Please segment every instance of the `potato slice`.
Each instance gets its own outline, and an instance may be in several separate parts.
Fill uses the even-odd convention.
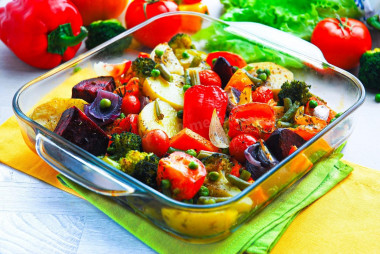
[[[57,125],[60,119],[62,114],[65,110],[74,106],[83,111],[85,104],[89,104],[87,102],[81,99],[63,98],[55,98],[51,100],[36,107],[32,113],[30,117],[32,119],[49,130],[53,131]]]
[[[248,71],[250,74],[256,77],[257,73],[256,74],[257,69],[269,69],[271,74],[270,74],[269,78],[265,81],[265,86],[266,86],[272,89],[280,89],[283,83],[287,81],[291,81],[295,78],[292,72],[285,68],[272,62],[260,62],[256,63],[251,63],[247,65],[253,67],[252,69]]]
[[[184,93],[183,88],[185,81],[184,77],[176,74],[172,74],[173,78],[172,82],[167,81],[160,76],[155,78],[156,77],[150,77],[146,79],[143,84],[143,93],[151,99],[154,100],[158,98],[168,103],[177,110],[183,109],[184,103]]]
[[[170,73],[175,74],[182,75],[184,74],[184,70],[179,61],[175,55],[171,47],[166,43],[163,43],[156,46],[151,53],[150,56],[156,63],[163,63]],[[162,51],[163,53],[161,57],[157,56],[156,51]]]
[[[182,128],[181,123],[177,115],[177,111],[169,104],[163,101],[159,100],[156,102],[152,102],[145,106],[139,115],[138,120],[138,127],[140,136],[145,135],[148,131],[156,129],[160,129],[166,132],[169,138],[173,136],[179,132]],[[161,120],[158,119],[156,111],[156,103],[160,104],[159,105],[160,112],[163,116],[163,119]]]

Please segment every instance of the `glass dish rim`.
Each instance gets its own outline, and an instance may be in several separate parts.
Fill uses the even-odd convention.
[[[171,12],[158,15],[126,31],[112,39],[92,49],[77,56],[69,61],[62,64],[23,85],[15,94],[12,101],[12,107],[14,112],[17,117],[35,130],[36,135],[41,132],[51,139],[60,141],[74,151],[81,155],[84,160],[91,163],[94,159],[97,163],[102,165],[102,169],[127,184],[137,187],[136,190],[150,196],[169,206],[179,208],[185,208],[195,210],[207,210],[222,209],[241,199],[249,192],[255,188],[299,154],[341,122],[360,106],[364,102],[365,96],[365,91],[363,85],[355,76],[348,72],[323,61],[302,54],[264,39],[246,30],[242,29],[235,25],[207,15],[194,12],[181,11],[177,12]],[[287,53],[298,58],[320,64],[326,64],[336,72],[350,79],[356,86],[360,92],[355,103],[350,106],[337,120],[327,126],[320,132],[304,144],[295,152],[287,157],[257,180],[249,187],[230,199],[220,203],[206,205],[190,204],[184,203],[173,199],[166,196],[162,193],[142,183],[129,175],[114,168],[93,155],[66,140],[32,120],[20,109],[19,104],[20,95],[29,87],[41,81],[65,70],[80,62],[89,58],[100,50],[106,47],[116,41],[132,33],[161,18],[175,15],[188,15],[197,16],[210,21],[223,24],[228,27],[232,27],[242,34],[247,34],[256,38],[259,42],[263,42],[265,46]],[[123,177],[121,180],[119,174]]]

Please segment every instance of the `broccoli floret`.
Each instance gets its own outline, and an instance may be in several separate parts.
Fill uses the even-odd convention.
[[[123,157],[131,150],[136,150],[141,151],[142,149],[142,141],[140,136],[130,132],[123,132],[119,134],[116,134],[118,133],[112,134],[111,138],[112,144],[107,148],[107,152],[110,158],[114,160],[118,160]]]
[[[229,156],[226,155],[221,153],[215,153],[205,158],[201,159],[202,163],[205,165],[207,172],[213,171],[229,173],[230,172],[232,167],[232,163],[230,160]]]
[[[135,172],[135,167],[138,162],[142,160],[147,156],[148,156],[148,153],[142,152],[135,150],[131,150],[124,157],[119,160],[120,165],[120,169],[124,172],[130,175],[133,175]]]
[[[182,33],[178,33],[172,37],[168,43],[168,44],[173,50],[180,49],[195,49],[195,47],[192,43],[192,41],[189,35]]]
[[[156,182],[158,163],[160,159],[160,158],[155,155],[156,154],[150,153],[144,159],[140,161],[136,164],[134,174],[132,174],[133,177],[153,188],[157,188],[157,180]]]
[[[377,49],[367,51],[361,56],[360,63],[360,68],[358,76],[360,80],[366,88],[376,89],[379,90],[380,88],[380,48],[375,48]]]
[[[139,78],[143,80],[144,79],[150,77],[151,75],[152,70],[155,68],[156,64],[156,62],[150,58],[146,58],[140,57],[138,58],[136,58],[132,63],[132,69]]]
[[[102,20],[96,21],[92,23],[88,26],[88,37],[85,43],[87,49],[91,49],[122,33],[127,30],[123,26],[118,20],[114,19],[108,20]],[[116,42],[111,47],[107,47],[106,51],[110,54],[120,54],[127,48],[128,48],[131,42],[132,38],[131,36],[128,36]]]
[[[289,83],[287,80],[281,87],[281,89],[278,95],[280,105],[283,105],[283,101],[285,98],[289,98],[293,101],[291,102],[299,101],[302,105],[306,105],[309,99],[312,95],[309,91],[309,90],[311,86],[306,84],[305,82],[296,80],[294,80]]]

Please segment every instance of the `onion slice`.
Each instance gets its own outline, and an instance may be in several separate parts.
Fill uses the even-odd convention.
[[[229,139],[222,126],[218,117],[216,109],[215,108],[212,115],[211,122],[209,128],[209,136],[211,143],[215,146],[219,148],[228,148],[230,143]]]

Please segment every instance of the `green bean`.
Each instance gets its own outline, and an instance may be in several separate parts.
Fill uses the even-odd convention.
[[[294,124],[289,122],[285,122],[280,120],[278,120],[276,124],[277,128],[294,128],[298,126]]]
[[[232,197],[213,197],[205,196],[201,196],[200,198],[199,196],[198,202],[202,204],[211,204],[223,202],[228,200]]]
[[[240,175],[240,179],[245,180],[243,181],[247,181],[251,176],[251,173],[250,172],[246,170],[242,170],[241,174]]]
[[[199,70],[191,69],[186,71],[188,71],[188,74],[190,78],[190,84],[191,86],[200,85],[200,83]]]
[[[239,178],[233,175],[229,174],[227,176],[226,174],[226,179],[232,184],[239,188],[241,190],[243,190],[251,185],[252,184]]]
[[[287,112],[292,105],[292,102],[290,98],[284,98],[284,111]]]
[[[190,62],[190,67],[198,67],[202,61],[202,58],[199,56],[198,55],[194,56],[194,57],[191,63]]]
[[[156,64],[156,69],[157,69],[160,71],[160,75],[166,80],[169,82],[172,82],[173,81],[173,77],[167,68],[162,64],[158,64],[157,66]]]
[[[264,82],[262,80],[258,78],[253,76],[249,73],[243,69],[242,69],[250,80],[256,85],[260,85]]]
[[[193,149],[189,149],[185,151],[186,153],[192,156],[196,157],[197,156],[197,152]]]
[[[210,156],[214,154],[216,154],[216,152],[212,152],[203,150],[201,150],[198,154],[197,158],[200,159],[202,159]]]
[[[297,101],[292,104],[292,105],[286,112],[282,117],[281,119],[278,120],[285,122],[288,122],[293,118],[297,111],[300,105],[301,104]]]

